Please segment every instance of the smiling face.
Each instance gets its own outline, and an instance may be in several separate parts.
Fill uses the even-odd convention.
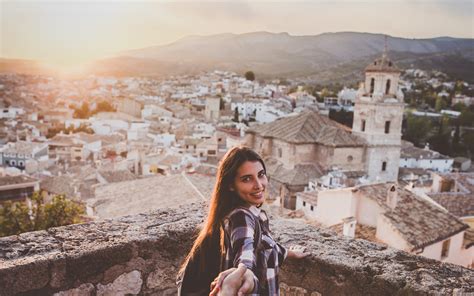
[[[230,190],[236,192],[237,194],[242,200],[251,205],[257,206],[263,203],[265,199],[264,193],[268,182],[265,170],[261,163],[258,161],[245,161],[239,168],[235,177],[234,182]]]

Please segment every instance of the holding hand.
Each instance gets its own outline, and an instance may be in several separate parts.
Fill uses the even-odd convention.
[[[211,291],[210,296],[226,296],[241,295],[249,293],[253,290],[254,286],[254,276],[251,270],[247,269],[245,265],[241,263],[237,268],[231,268],[224,271],[220,273],[216,279],[211,283]]]

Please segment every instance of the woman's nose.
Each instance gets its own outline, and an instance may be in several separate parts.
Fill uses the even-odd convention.
[[[254,184],[254,188],[256,189],[260,189],[264,186],[262,186],[262,182],[258,179],[256,179],[256,182]]]

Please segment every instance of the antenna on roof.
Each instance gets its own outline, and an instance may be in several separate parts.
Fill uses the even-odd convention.
[[[387,35],[384,35],[384,46],[383,57],[386,58],[387,56]]]

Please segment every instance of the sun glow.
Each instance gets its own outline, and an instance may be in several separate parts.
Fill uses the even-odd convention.
[[[85,75],[88,67],[88,63],[64,63],[46,62],[42,63],[42,64],[46,70],[60,77],[66,78],[67,77],[73,77]]]

